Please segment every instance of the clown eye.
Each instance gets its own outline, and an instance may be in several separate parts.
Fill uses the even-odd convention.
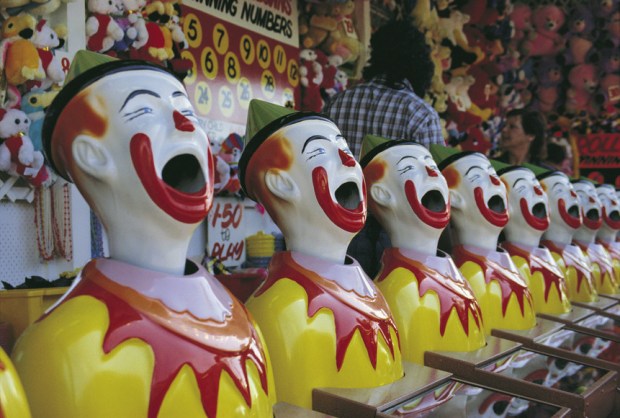
[[[153,109],[149,107],[144,107],[137,110],[123,114],[123,117],[127,120],[125,121],[130,121],[138,117],[142,116],[146,114],[151,114],[153,113]]]
[[[468,177],[468,179],[472,182],[478,181],[481,177],[479,174],[475,174]]]
[[[526,189],[525,186],[520,186],[516,189],[514,190],[519,193],[523,193],[525,190]]]
[[[398,169],[398,172],[402,175],[411,170],[412,170],[416,168],[412,165],[408,165],[402,168]]]
[[[197,117],[193,109],[185,109],[187,110],[182,110],[180,113],[185,116],[188,117],[197,119]]]
[[[325,149],[323,148],[318,148],[306,154],[310,156],[306,159],[309,160],[315,157],[325,154]]]

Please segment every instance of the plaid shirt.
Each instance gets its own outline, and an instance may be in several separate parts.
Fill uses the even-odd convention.
[[[362,141],[363,137],[367,134],[373,134],[387,138],[415,140],[428,147],[433,143],[445,145],[437,112],[427,103],[415,94],[411,85],[406,79],[395,88],[388,87],[385,83],[385,77],[377,76],[366,82],[338,94],[324,107],[323,112],[336,123],[347,140],[354,156],[359,159]]]

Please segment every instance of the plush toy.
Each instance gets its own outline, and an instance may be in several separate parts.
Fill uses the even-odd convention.
[[[498,109],[498,96],[499,87],[496,80],[499,75],[499,69],[491,63],[484,65],[475,66],[470,69],[469,74],[473,77],[474,81],[469,90],[469,95],[472,102],[470,112],[480,117],[484,121],[488,120]]]
[[[30,88],[35,87],[47,89],[53,84],[62,85],[65,79],[65,73],[62,67],[61,60],[54,54],[54,50],[64,46],[64,39],[61,39],[55,30],[51,28],[45,19],[41,19],[37,24],[35,33],[32,40],[37,49],[46,77],[43,81],[35,84]],[[66,32],[66,27],[59,28],[61,33]]]
[[[28,181],[35,186],[40,186],[48,179],[49,175],[45,166],[43,154],[39,151],[35,151],[31,140],[28,135],[30,121],[26,114],[22,111],[17,109],[10,109],[8,110],[0,109],[0,138],[3,142],[0,146],[0,170],[5,171],[12,175],[18,175],[23,177]]]
[[[597,68],[592,64],[580,64],[572,68],[569,73],[568,78],[570,85],[566,94],[566,111],[574,114],[581,111],[585,111],[590,114],[595,114],[596,110],[593,98],[599,82]]]
[[[329,14],[330,10],[328,4],[313,4],[309,13],[309,18],[303,28],[300,26],[301,47],[306,48],[316,48],[324,42],[330,33],[337,30],[338,22],[335,17],[334,17]]]
[[[530,6],[524,3],[518,3],[513,6],[513,10],[510,14],[510,20],[512,21],[514,29],[513,44],[518,45],[523,40],[529,36],[533,29],[532,22],[532,11]]]
[[[316,51],[309,49],[303,49],[300,53],[300,83],[302,87],[301,97],[302,95],[301,106],[302,110],[307,110],[320,112],[323,106],[323,101],[321,97],[320,88],[323,81],[322,65],[318,62]]]
[[[554,5],[550,4],[548,5],[540,6],[536,8],[533,14],[532,21],[534,28],[533,33],[522,44],[522,51],[527,56],[536,56],[555,55],[561,51],[564,47],[564,39],[559,33],[565,21],[565,15],[562,9]]]
[[[87,0],[87,7],[89,15],[86,21],[87,48],[92,51],[99,52],[104,52],[108,51],[114,46],[115,42],[122,40],[125,34],[112,15],[119,13],[118,4],[111,0]]]
[[[611,47],[605,47],[600,50],[600,55],[601,59],[599,64],[600,70],[602,75],[609,74],[620,74],[620,49]]]
[[[37,17],[44,16],[48,16],[59,8],[61,4],[61,0],[2,0],[0,3],[0,8],[4,16],[16,16],[22,13],[27,13]]]
[[[469,93],[469,89],[475,82],[474,76],[469,75],[463,76],[453,76],[446,85],[446,89],[449,99],[447,109],[447,119],[455,123],[459,132],[465,132],[471,127],[479,124],[483,121],[481,117],[472,112],[472,102]]]
[[[353,63],[358,59],[362,46],[359,40],[353,24],[352,16],[355,6],[354,0],[348,0],[342,3],[332,4],[330,15],[338,21],[336,30],[330,32],[327,38],[322,45],[322,49],[329,55],[338,55],[342,57],[344,63]]]
[[[411,16],[416,27],[417,27],[421,30],[426,31],[430,30],[432,28],[436,27],[438,19],[437,8],[436,9],[437,0],[417,0],[411,12]]]
[[[564,53],[565,65],[576,65],[586,63],[588,57],[592,50],[594,42],[595,34],[593,33],[595,24],[593,15],[590,8],[584,5],[576,5],[571,11],[568,17],[567,24],[568,31],[565,36],[566,42],[566,50]]]
[[[218,158],[226,163],[229,171],[228,179],[225,184],[222,185],[221,192],[225,191],[231,194],[237,194],[240,192],[241,188],[240,182],[238,174],[239,168],[239,162],[243,148],[243,140],[241,136],[235,133],[231,133],[222,143],[218,154]]]
[[[616,7],[614,12],[610,13],[605,21],[605,37],[607,41],[611,43],[615,48],[620,48],[620,11],[618,8],[618,2],[616,2]]]
[[[45,78],[45,74],[37,49],[31,40],[35,32],[37,23],[35,18],[28,14],[21,14],[17,16],[10,17],[2,23],[2,41],[0,44],[0,69],[3,69],[9,85],[17,86],[22,84],[29,80],[41,80]]]
[[[461,11],[469,16],[469,22],[473,25],[478,25],[482,20],[485,13],[487,9],[487,0],[465,0],[460,8]]]
[[[29,135],[32,141],[35,150],[41,151],[43,150],[42,141],[42,127],[45,114],[45,110],[51,103],[58,93],[58,90],[53,90],[47,91],[39,89],[40,90],[31,90],[22,97],[21,102],[21,110],[26,113],[31,122],[30,124]]]
[[[536,76],[537,82],[535,107],[541,111],[547,113],[556,109],[560,95],[560,86],[563,80],[562,66],[552,57],[545,57],[540,61],[536,67]]]
[[[166,7],[162,1],[156,0],[146,5],[142,11],[142,14],[145,20],[145,25],[148,36],[147,41],[141,48],[130,49],[130,58],[135,59],[140,59],[158,63],[161,63],[174,57],[168,36],[164,32],[160,23],[160,19],[166,14]]]

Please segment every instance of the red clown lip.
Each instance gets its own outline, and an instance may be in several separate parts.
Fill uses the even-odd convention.
[[[548,229],[550,222],[548,214],[546,213],[546,209],[543,203],[537,203],[533,208],[538,208],[541,204],[543,213],[544,211],[544,216],[540,217],[533,214],[529,209],[527,200],[524,198],[520,198],[520,209],[523,214],[524,218],[528,225],[535,229],[540,231],[544,231]]]
[[[155,167],[150,139],[146,134],[138,133],[132,137],[130,144],[130,151],[133,164],[138,176],[148,195],[159,208],[175,219],[180,222],[191,224],[199,222],[205,218],[212,203],[214,167],[210,150],[208,150],[208,178],[205,185],[198,191],[188,193],[177,190],[164,182],[157,174]]]
[[[422,204],[418,197],[414,182],[408,179],[405,184],[405,194],[410,205],[414,213],[418,216],[421,221],[430,226],[437,229],[443,229],[448,225],[450,217],[450,212],[449,205],[443,204],[443,210],[435,211],[429,209],[422,205]]]
[[[582,223],[581,215],[579,211],[577,216],[574,216],[569,213],[566,207],[566,202],[562,199],[558,199],[558,209],[560,216],[565,223],[571,228],[576,229],[580,227]]]
[[[327,171],[322,167],[316,167],[312,173],[313,184],[316,198],[320,206],[332,222],[340,228],[353,233],[359,232],[364,226],[366,219],[366,189],[365,184],[362,184],[362,190],[363,196],[361,200],[359,196],[358,186],[351,182],[345,183],[338,188],[335,195],[344,194],[343,199],[349,200],[351,196],[358,201],[356,207],[349,209],[332,200],[330,192]]]
[[[484,194],[481,187],[476,187],[474,190],[475,201],[477,206],[483,217],[496,227],[504,227],[508,223],[509,217],[502,199],[497,195],[493,196],[489,201],[490,202],[499,200],[498,211],[490,209],[486,202],[484,200]]]
[[[620,230],[620,212],[617,210],[612,210],[609,215],[608,213],[607,215],[607,211],[605,207],[603,207],[603,218],[606,224],[612,229],[616,230]]]
[[[588,210],[586,214],[584,214],[583,219],[583,224],[587,227],[592,230],[598,230],[602,226],[603,220],[601,216],[599,216],[599,211],[595,208]]]

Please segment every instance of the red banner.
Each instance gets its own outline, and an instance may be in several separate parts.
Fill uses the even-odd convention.
[[[612,184],[616,187],[620,187],[620,134],[595,133],[581,136],[577,138],[577,144],[579,152],[580,164],[580,173],[585,176],[602,183]]]

